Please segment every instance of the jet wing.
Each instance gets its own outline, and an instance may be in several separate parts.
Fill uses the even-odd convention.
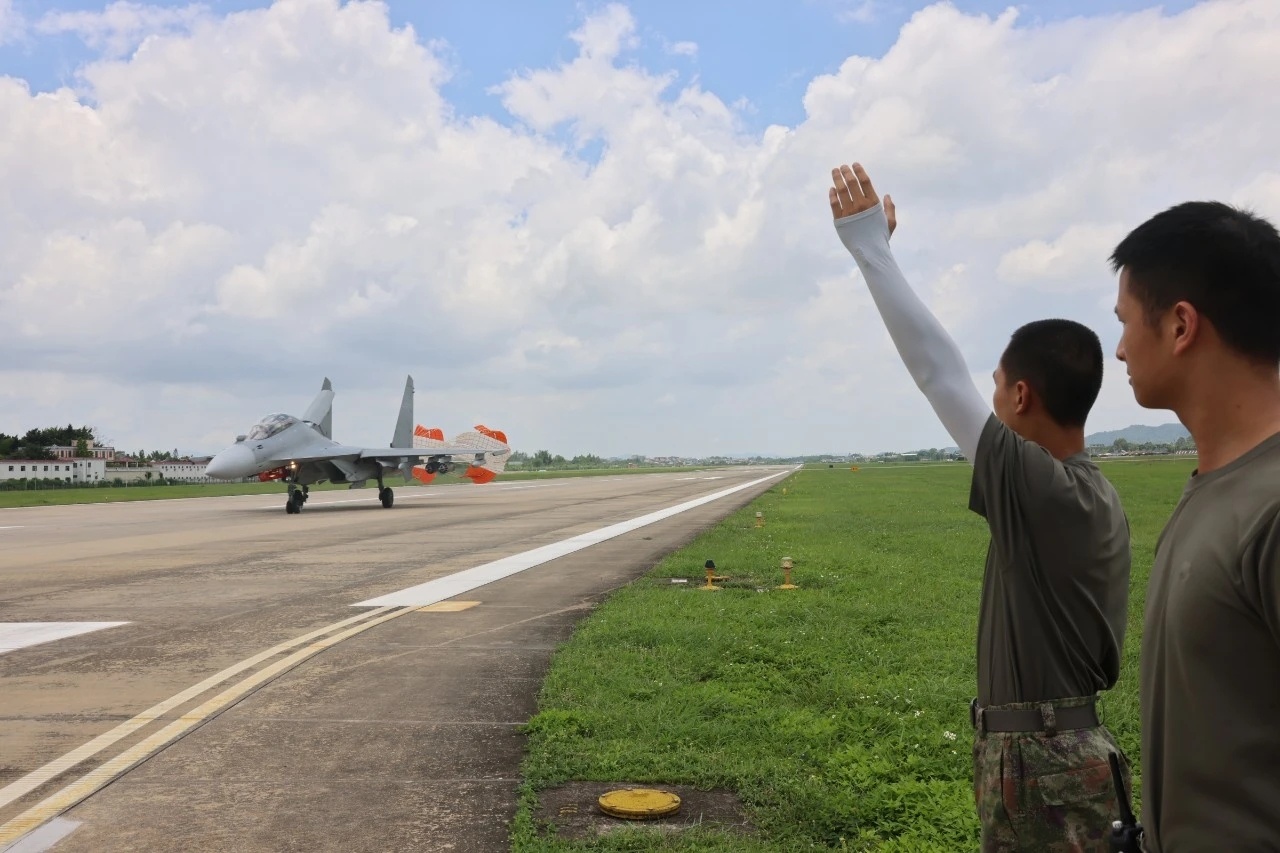
[[[467,444],[447,444],[426,448],[365,448],[341,446],[305,451],[295,455],[277,457],[265,463],[273,468],[295,463],[321,462],[336,460],[423,460],[438,456],[469,455],[486,452],[486,449]]]
[[[265,464],[273,466],[287,465],[292,462],[315,462],[328,461],[336,459],[348,459],[352,460],[363,458],[363,449],[354,447],[337,446],[323,449],[309,450],[295,455],[276,457]]]

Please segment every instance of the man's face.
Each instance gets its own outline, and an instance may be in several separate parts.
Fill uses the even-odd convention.
[[[1115,313],[1123,326],[1115,357],[1125,363],[1136,401],[1145,408],[1170,408],[1167,398],[1173,369],[1171,353],[1164,338],[1162,326],[1149,324],[1142,305],[1129,289],[1130,276],[1127,268],[1121,270]]]

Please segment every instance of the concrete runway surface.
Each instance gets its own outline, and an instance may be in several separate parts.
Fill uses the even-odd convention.
[[[756,467],[438,487],[397,487],[395,507],[383,510],[372,489],[315,492],[299,516],[285,514],[283,494],[0,510],[0,851],[465,851],[506,851],[524,745],[517,728],[536,711],[536,694],[555,649],[598,601],[772,486],[790,469]]]

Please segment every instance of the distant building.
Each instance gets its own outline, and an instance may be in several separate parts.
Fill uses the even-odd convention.
[[[97,445],[93,440],[88,440],[86,444],[91,458],[114,461],[116,457],[116,448]],[[46,448],[59,459],[71,459],[76,458],[76,446],[55,446]]]
[[[68,459],[47,460],[0,459],[0,480],[8,481],[25,479],[32,480],[42,480],[55,479],[73,483],[95,483],[105,479],[105,461],[101,458]]]

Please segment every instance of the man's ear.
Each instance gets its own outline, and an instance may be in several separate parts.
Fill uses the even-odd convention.
[[[1201,332],[1201,316],[1195,307],[1186,301],[1180,301],[1173,306],[1169,312],[1167,321],[1168,327],[1172,333],[1173,347],[1173,354],[1178,355],[1185,353],[1197,340]]]
[[[1016,414],[1023,415],[1028,414],[1031,407],[1033,396],[1033,391],[1027,382],[1023,380],[1019,380],[1015,384],[1014,410]]]

